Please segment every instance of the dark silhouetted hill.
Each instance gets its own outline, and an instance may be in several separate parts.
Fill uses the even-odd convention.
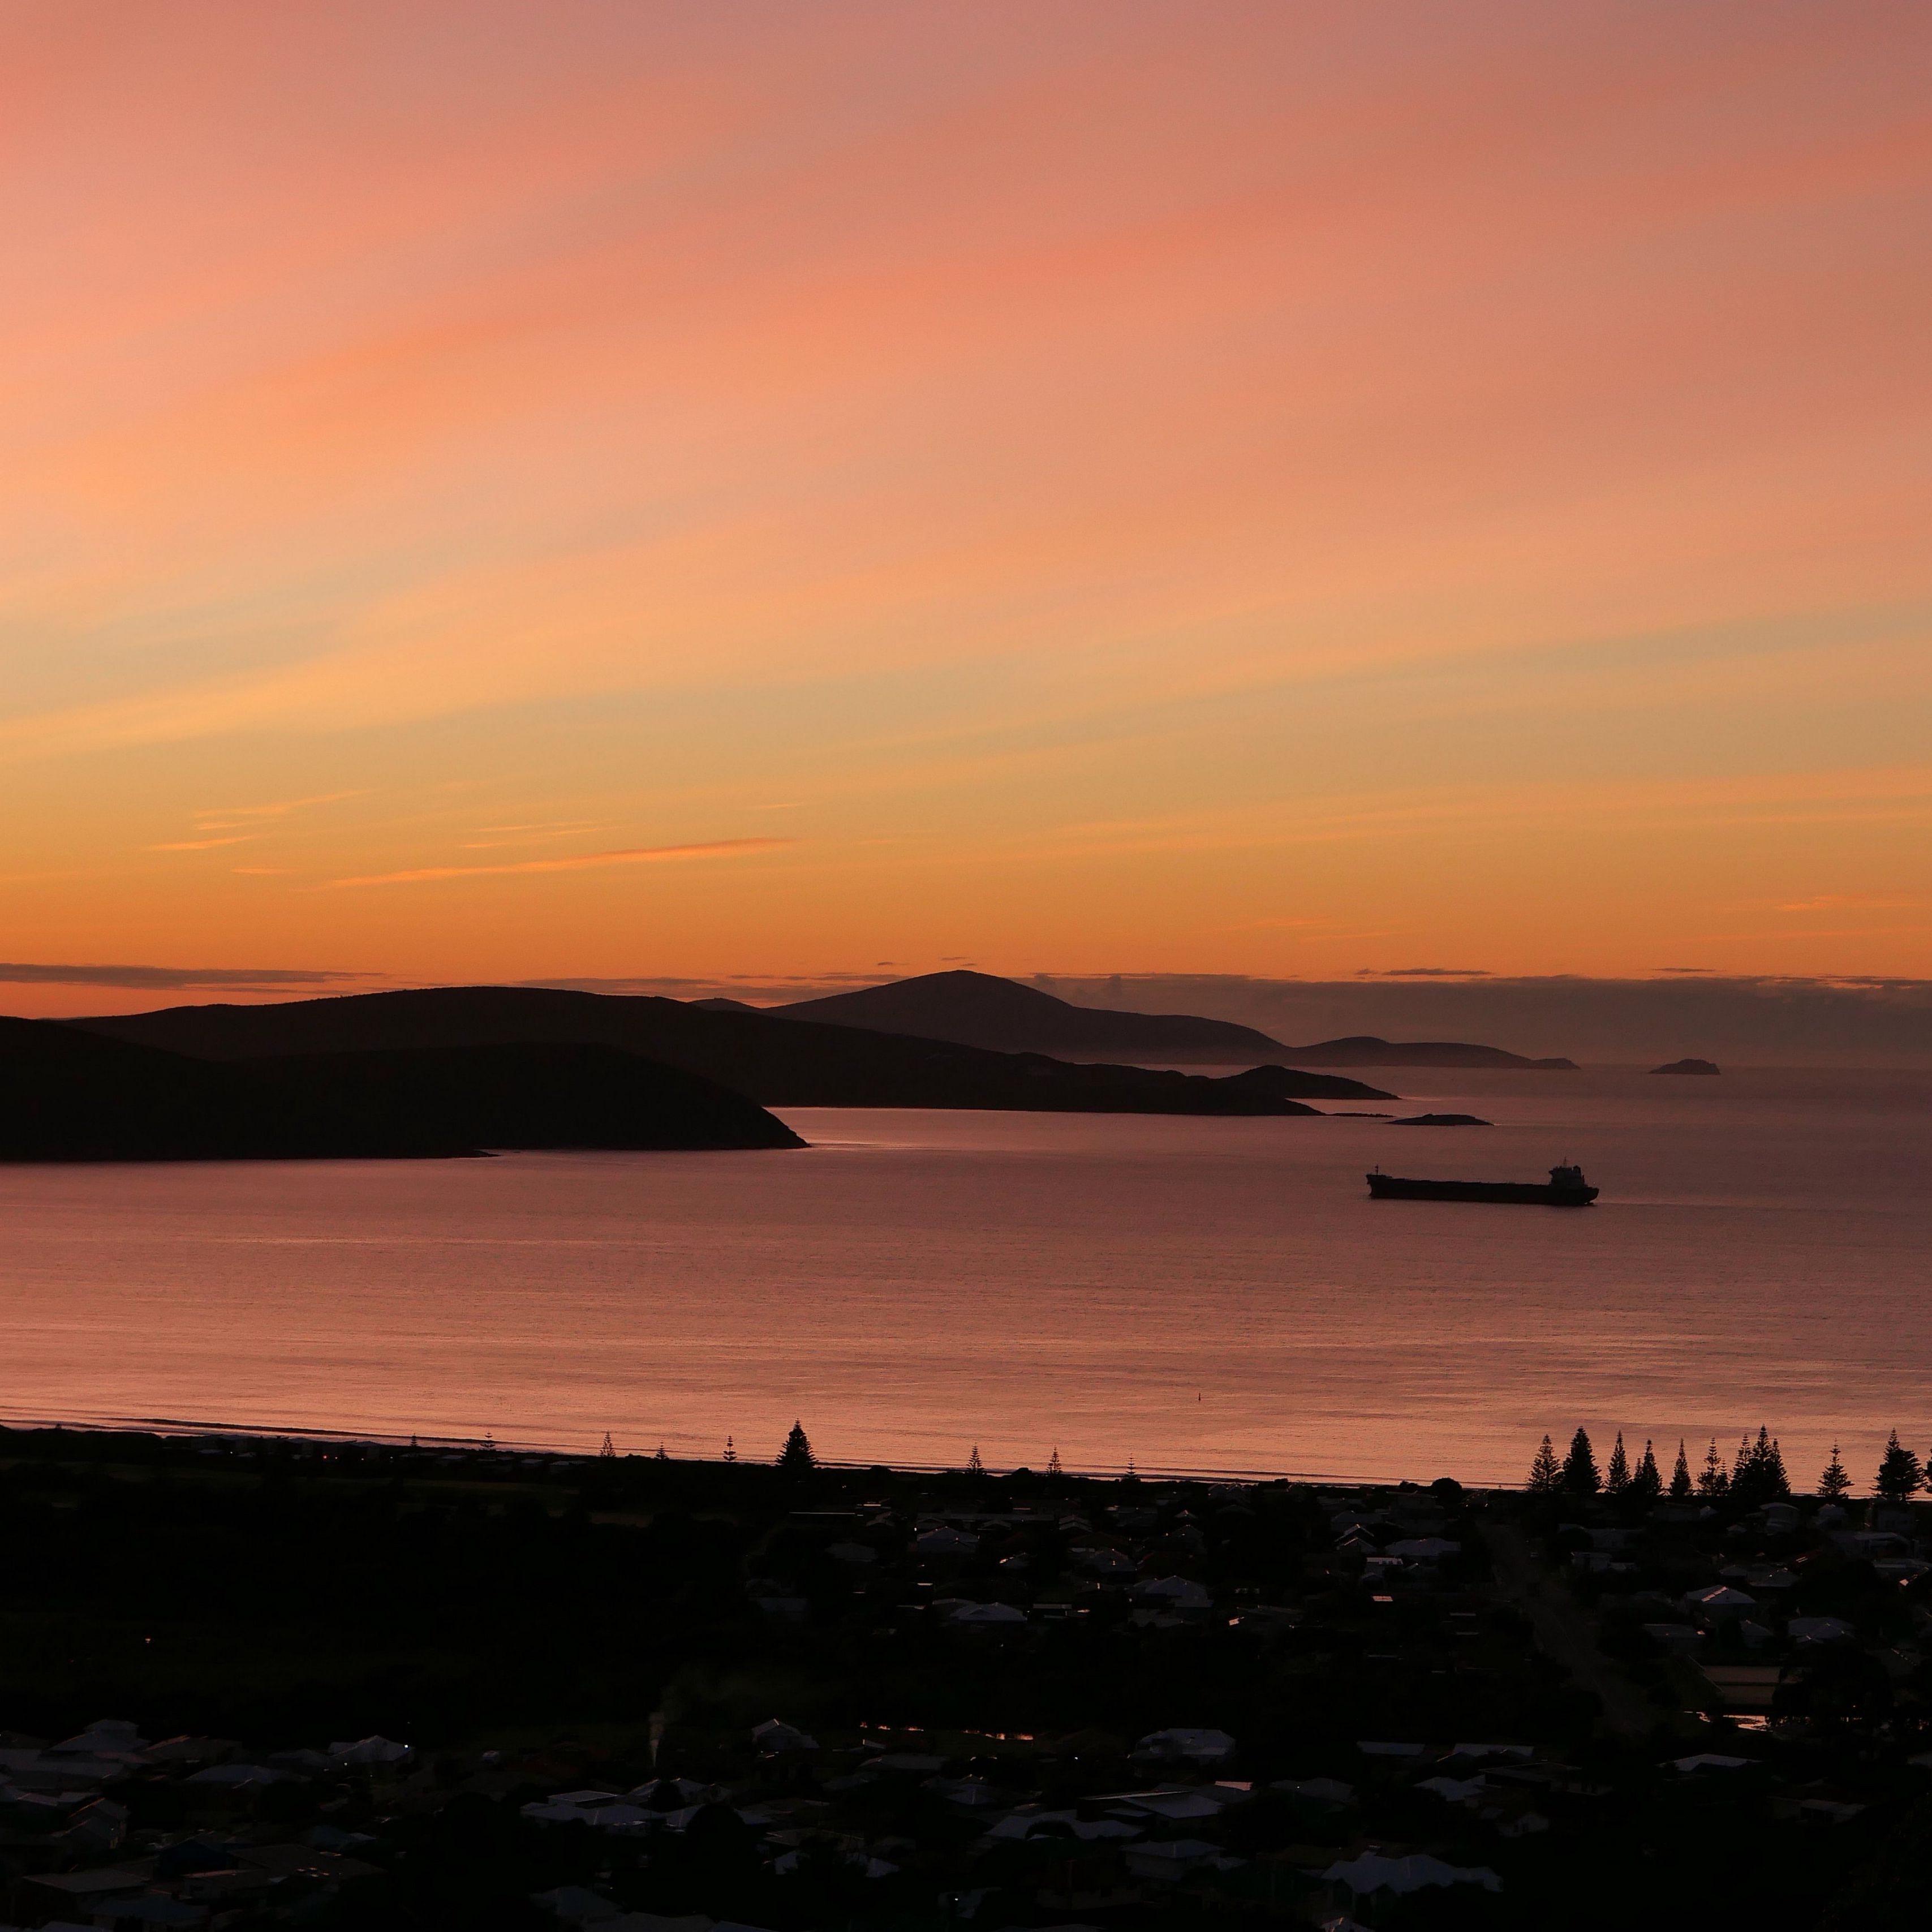
[[[447,1156],[495,1148],[740,1149],[800,1147],[799,1138],[762,1108],[707,1081],[604,1047],[572,1045],[508,1045],[214,1062],[50,1022],[0,1018],[0,1160],[15,1162]]]
[[[1258,1030],[1231,1022],[1183,1015],[1156,1015],[1085,1007],[1004,978],[968,970],[928,974],[786,1005],[772,1010],[782,1017],[943,1040],[1004,1052],[1037,1052],[1064,1058],[1090,1057],[1226,1064],[1281,1058],[1282,1043]]]
[[[973,971],[958,970],[925,975],[770,1009],[776,1016],[910,1035],[1007,1052],[1038,1052],[1072,1059],[1109,1058],[1159,1063],[1230,1064],[1259,1058],[1293,1066],[1373,1065],[1550,1070],[1573,1066],[1567,1060],[1532,1060],[1484,1045],[1439,1042],[1394,1042],[1365,1036],[1292,1047],[1250,1028],[1208,1018],[1085,1007],[1007,979]],[[751,1011],[738,1002],[716,999],[700,1003],[712,1010]]]
[[[1520,1070],[1577,1070],[1574,1061],[1562,1058],[1530,1058],[1485,1045],[1454,1042],[1392,1042],[1373,1036],[1351,1036],[1286,1050],[1297,1065],[1410,1066],[1513,1069]]]
[[[267,1078],[360,1121],[400,1120],[424,1138],[504,1150],[712,1150],[796,1148],[806,1142],[758,1103],[702,1077],[612,1047],[587,1042],[518,1042],[314,1054],[229,1064],[235,1072]]]
[[[1295,1103],[1305,1099],[1390,1097],[1348,1078],[1280,1070],[1260,1086],[1246,1074],[1227,1081],[1136,1066],[1070,1064],[1036,1054],[1002,1054],[950,1042],[798,1020],[765,1012],[711,1010],[664,998],[538,988],[474,987],[410,990],[254,1006],[208,1005],[67,1023],[95,1033],[213,1060],[231,1060],[295,1054],[545,1042],[610,1046],[682,1070],[770,1106],[866,1106],[1207,1114],[1281,1114],[1311,1111]]]
[[[1649,1071],[1654,1075],[1712,1076],[1718,1076],[1720,1070],[1714,1063],[1702,1058],[1688,1058],[1652,1068]]]

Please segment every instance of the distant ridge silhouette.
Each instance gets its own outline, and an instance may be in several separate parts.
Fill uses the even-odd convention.
[[[916,1035],[1005,1052],[1031,1052],[1063,1057],[1091,1055],[1222,1064],[1279,1059],[1286,1050],[1280,1042],[1255,1029],[1226,1022],[1184,1015],[1156,1015],[1084,1007],[1004,977],[956,969],[788,1004],[771,1010],[784,1018]]]
[[[1488,1067],[1544,1070],[1572,1068],[1568,1060],[1533,1060],[1488,1046],[1442,1042],[1396,1042],[1360,1036],[1294,1048],[1251,1028],[1208,1018],[1088,1007],[1000,976],[955,969],[767,1009],[784,1018],[910,1034],[1005,1052],[1034,1052],[1074,1058],[1108,1056],[1159,1062],[1227,1064],[1261,1058],[1297,1066],[1338,1065]],[[699,1003],[711,1010],[752,1011],[740,1003],[720,999]]]
[[[1486,1045],[1454,1042],[1390,1042],[1370,1035],[1344,1038],[1286,1050],[1297,1065],[1413,1066],[1513,1069],[1519,1070],[1577,1070],[1575,1061],[1563,1058],[1531,1058]]]
[[[253,1006],[212,1004],[64,1023],[76,1028],[212,1060],[235,1060],[282,1054],[548,1042],[613,1046],[697,1075],[766,1106],[872,1106],[1198,1114],[1260,1114],[1307,1112],[1306,1100],[1392,1097],[1352,1078],[1277,1067],[1226,1080],[1139,1066],[1070,1063],[1040,1054],[1004,1053],[895,1033],[813,1023],[768,1012],[711,1010],[668,999],[525,988],[466,987],[366,994]]]

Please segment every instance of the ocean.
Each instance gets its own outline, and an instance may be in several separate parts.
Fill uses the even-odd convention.
[[[0,1413],[8,1419],[479,1439],[509,1447],[713,1456],[771,1457],[795,1418],[824,1456],[857,1462],[1043,1467],[1053,1452],[1079,1470],[1520,1481],[1541,1434],[1656,1443],[1660,1462],[1768,1426],[1804,1485],[1838,1441],[1862,1486],[1891,1427],[1923,1451],[1932,1437],[1932,1074],[1744,1070],[1703,1080],[1618,1071],[1495,1074],[1395,1070],[1363,1076],[1403,1094],[1394,1111],[1471,1111],[1492,1129],[1420,1130],[1367,1118],[1218,1120],[856,1110],[787,1110],[808,1151],[722,1154],[522,1154],[476,1161],[0,1168]],[[1604,1195],[1585,1210],[1369,1200],[1364,1172],[1534,1180],[1559,1160],[1580,1162]]]

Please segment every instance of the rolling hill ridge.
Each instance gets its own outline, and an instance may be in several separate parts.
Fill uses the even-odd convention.
[[[718,1011],[662,998],[525,988],[467,987],[365,994],[256,1006],[212,1004],[64,1023],[74,1028],[210,1060],[237,1060],[296,1054],[549,1042],[614,1047],[698,1076],[767,1106],[866,1106],[1214,1114],[1310,1112],[1306,1100],[1392,1097],[1355,1079],[1282,1067],[1238,1082],[1134,1066],[1084,1064],[754,1012]]]
[[[799,1148],[805,1143],[766,1110],[712,1082],[595,1044],[508,1043],[213,1061],[47,1022],[0,1018],[0,1160],[14,1162],[452,1156],[496,1149],[712,1150]]]

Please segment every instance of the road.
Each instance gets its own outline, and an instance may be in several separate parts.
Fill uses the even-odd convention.
[[[1527,1539],[1516,1526],[1489,1520],[1482,1528],[1502,1596],[1520,1608],[1530,1621],[1538,1648],[1600,1700],[1603,1724],[1610,1730],[1630,1738],[1646,1736],[1666,1715],[1598,1648],[1595,1624],[1562,1582],[1544,1574]]]

